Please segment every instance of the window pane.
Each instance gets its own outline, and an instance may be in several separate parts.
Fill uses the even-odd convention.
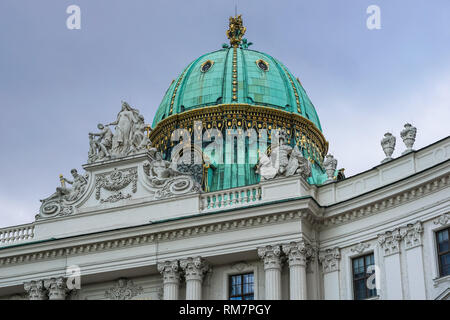
[[[447,230],[443,230],[439,232],[438,233],[438,251],[440,252],[444,252],[449,250],[449,245],[448,232],[448,228]]]
[[[253,280],[254,282],[254,277],[253,273],[248,273],[250,274],[246,274],[236,275],[230,276],[230,300],[238,300],[247,299],[245,300],[253,299],[254,287]]]
[[[363,280],[358,280],[354,282],[354,291],[355,299],[358,300],[365,299],[366,297],[366,292],[365,279],[361,279]]]
[[[247,295],[249,296],[244,296],[244,300],[254,300],[254,295]]]
[[[253,293],[253,284],[244,284],[244,287],[243,294],[246,294]]]
[[[368,255],[366,257],[366,269],[369,266],[374,264],[374,255],[372,254]]]
[[[372,296],[376,296],[376,289],[369,290],[366,284],[369,276],[374,273],[375,270],[371,270],[370,274],[368,271],[373,268],[368,269],[375,264],[374,258],[374,254],[372,253],[361,257],[354,258],[352,262],[353,266],[354,293],[354,298],[358,300],[359,299],[365,299]]]
[[[369,293],[368,297],[373,297],[377,295],[376,290],[375,288],[373,289],[368,290],[368,295]]]
[[[241,285],[236,285],[234,291],[235,292],[234,295],[238,295],[242,294],[241,289],[242,288]]]
[[[253,283],[253,274],[247,274],[245,275],[244,276],[244,283]]]
[[[441,270],[441,276],[443,276],[450,275],[450,253],[446,253],[448,254],[442,255],[440,256]]]
[[[353,265],[354,275],[359,274],[363,274],[364,272],[364,262],[363,258],[357,258],[353,260]],[[358,276],[359,277],[362,275]]]

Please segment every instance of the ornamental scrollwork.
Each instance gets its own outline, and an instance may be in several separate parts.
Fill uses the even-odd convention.
[[[290,267],[297,265],[302,266],[306,266],[310,262],[311,258],[315,256],[315,251],[313,247],[308,243],[302,240],[303,241],[289,243],[282,246],[283,251],[286,255],[288,259],[289,265]]]
[[[448,223],[450,220],[450,213],[445,213],[435,218],[433,221],[434,224],[437,225],[439,224],[443,226],[448,224]]]
[[[116,202],[122,199],[126,199],[131,198],[131,194],[124,194],[120,191],[125,188],[131,184],[132,193],[136,193],[137,189],[137,166],[132,168],[124,169],[120,169],[120,170],[116,168],[111,172],[104,173],[96,175],[95,187],[96,191],[94,197],[102,203],[107,202]],[[101,199],[101,191],[102,189],[113,192],[118,192],[104,199]]]
[[[106,291],[105,292],[105,297],[111,300],[129,300],[143,292],[143,287],[135,285],[133,281],[124,278],[120,278],[113,287]]]
[[[265,270],[272,269],[281,269],[282,265],[282,250],[280,245],[266,245],[268,246],[258,248],[257,252],[259,257],[263,260],[264,264],[264,268]]]
[[[193,176],[187,173],[180,172],[177,167],[177,163],[168,161],[163,159],[161,153],[154,148],[151,148],[148,152],[148,158],[143,165],[143,169],[146,176],[146,180],[151,190],[154,194],[154,199],[162,199],[184,194],[193,193],[197,193],[202,191],[201,186],[194,178]]]
[[[319,260],[322,265],[323,271],[323,273],[333,272],[339,270],[339,262],[341,257],[340,250],[339,248],[335,247],[336,248],[328,249],[324,250],[319,253]]]
[[[359,254],[363,253],[366,249],[370,247],[370,245],[369,243],[365,243],[361,242],[353,246],[350,250]]]
[[[408,224],[405,226],[399,227],[391,231],[386,231],[385,233],[378,235],[378,242],[383,251],[384,256],[400,253],[401,245],[401,241],[404,240],[406,250],[422,245],[422,241],[423,227],[421,222],[418,221],[412,224]]]
[[[89,174],[79,175],[76,169],[72,169],[71,172],[74,180],[70,180],[60,175],[60,180],[61,186],[56,188],[56,192],[41,201],[42,202],[39,213],[36,217],[36,219],[46,218],[58,216],[64,216],[71,215],[74,211],[73,204],[82,198],[82,197],[86,192],[89,178]],[[65,184],[72,185],[69,187]]]

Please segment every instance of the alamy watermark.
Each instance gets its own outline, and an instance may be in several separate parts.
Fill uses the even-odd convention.
[[[81,10],[79,6],[75,5],[71,5],[67,7],[66,12],[66,13],[71,15],[67,17],[66,21],[66,25],[69,30],[77,29],[77,30],[81,29]]]
[[[377,5],[369,5],[371,6],[367,7],[366,13],[369,14],[369,15],[366,21],[366,25],[369,30],[377,30],[381,29],[381,10],[379,6]]]
[[[77,290],[81,289],[81,268],[77,265],[71,265],[66,268],[66,281],[67,289],[72,290],[76,289]]]

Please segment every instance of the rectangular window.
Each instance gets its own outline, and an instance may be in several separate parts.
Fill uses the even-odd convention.
[[[450,249],[449,238],[450,228],[449,228],[436,232],[437,251],[438,255],[439,270],[440,278],[445,276],[450,275]]]
[[[375,278],[368,279],[376,272],[374,268],[369,268],[370,266],[374,266],[374,254],[372,253],[367,255],[355,258],[352,259],[353,280],[353,284],[354,300],[361,300],[376,296],[377,295],[376,288],[370,288],[375,286]]]
[[[246,273],[248,274],[231,275],[229,278],[229,300],[254,300],[254,273]]]

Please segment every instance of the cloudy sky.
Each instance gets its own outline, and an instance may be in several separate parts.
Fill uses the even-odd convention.
[[[88,132],[94,130],[98,122],[114,121],[122,99],[138,108],[150,124],[167,87],[189,63],[202,54],[219,49],[227,40],[225,34],[229,16],[234,14],[236,2],[247,29],[246,37],[254,44],[252,49],[265,52],[279,59],[300,79],[316,108],[332,153],[349,176],[376,166],[384,157],[379,141],[387,130],[398,137],[395,157],[405,149],[398,134],[406,121],[419,128],[415,148],[421,148],[448,135],[450,115],[450,1],[446,0],[279,0],[173,0],[169,1],[125,0],[0,0],[0,147],[0,227],[32,222],[42,199],[51,194],[59,183],[58,174],[70,175],[70,169],[86,164],[88,148]],[[81,8],[81,30],[69,30],[66,26],[66,8],[73,3]],[[366,27],[367,7],[374,4],[381,8],[381,30],[370,30]]]

